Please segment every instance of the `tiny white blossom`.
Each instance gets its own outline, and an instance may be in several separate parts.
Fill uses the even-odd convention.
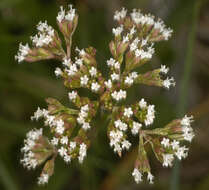
[[[169,68],[164,65],[161,65],[160,72],[166,74],[168,73],[169,69]]]
[[[69,92],[68,95],[68,96],[71,101],[75,100],[77,96],[77,92],[75,91],[71,91],[73,92]]]
[[[56,121],[56,126],[55,131],[59,134],[63,134],[64,130],[65,130],[64,126],[64,122],[60,119],[61,120]]]
[[[170,78],[166,78],[163,82],[163,86],[168,89],[171,87],[169,86],[175,86],[175,82],[173,76],[172,78],[168,79]]]
[[[119,74],[114,73],[112,74],[111,75],[111,79],[114,81],[118,81],[120,78]]]
[[[86,130],[90,129],[91,127],[89,123],[85,122],[84,122],[82,126],[83,129]]]
[[[59,141],[59,139],[55,137],[54,136],[52,140],[51,141],[51,142],[54,146],[58,145]]]
[[[71,141],[70,143],[70,147],[72,150],[76,148],[76,142]]]
[[[65,19],[69,21],[73,21],[73,20],[75,16],[75,9],[72,8],[72,5],[69,5],[70,10],[66,13],[65,18]]]
[[[142,126],[143,125],[139,123],[134,121],[133,123],[133,127],[131,131],[133,135],[137,135],[139,132],[139,130]]]
[[[130,85],[132,85],[134,81],[132,78],[132,77],[127,76],[125,79],[125,84]]]
[[[57,20],[60,24],[62,22],[65,17],[65,9],[64,11],[63,6],[60,7],[60,12],[58,12]]]
[[[16,54],[15,58],[19,63],[23,61],[28,54],[30,50],[29,45],[28,44],[24,45],[21,43],[19,45],[19,49],[17,55]]]
[[[180,161],[182,158],[186,158],[188,154],[188,148],[184,146],[183,147],[179,147],[175,153],[175,154]]]
[[[105,86],[110,89],[111,87],[112,89],[112,82],[109,78],[109,80],[104,82]]]
[[[123,7],[121,11],[116,11],[114,15],[114,20],[117,20],[118,21],[126,17],[127,12],[128,11],[124,8]]]
[[[63,72],[58,66],[55,70],[55,74],[58,78],[58,76],[62,76]]]
[[[91,86],[91,90],[95,92],[96,92],[100,89],[100,85],[96,82],[93,82]]]
[[[173,163],[174,158],[173,154],[163,154],[163,166],[167,167],[170,166],[171,168],[172,165],[172,161]]]
[[[58,148],[58,152],[62,158],[63,157],[66,155],[67,155],[67,149],[63,147],[62,146],[59,150]]]
[[[126,140],[122,141],[121,145],[122,143],[122,149],[126,149],[127,150],[131,147],[131,143],[129,141]]]
[[[186,114],[183,119],[181,121],[181,125],[184,126],[190,126],[191,124],[192,121],[193,123],[193,116],[188,117]]]
[[[37,120],[41,117],[43,116],[43,111],[38,107],[37,111],[35,113],[34,111],[34,116],[31,117],[31,120],[35,120],[33,119]]]
[[[137,184],[142,181],[142,176],[141,172],[138,172],[140,171],[136,168],[135,168],[132,173],[133,178],[134,176],[135,181]]]
[[[151,185],[152,183],[153,185],[154,176],[149,172],[148,171],[147,179]]]
[[[71,161],[71,156],[66,154],[65,156],[64,154],[64,160],[66,163],[70,163]]]
[[[67,136],[63,136],[60,141],[62,145],[63,144],[68,144],[68,137]]]
[[[79,153],[79,157],[78,158],[80,163],[82,163],[86,155],[86,152],[87,148],[86,144],[82,143],[80,146]]]
[[[116,92],[118,91],[113,91],[115,92],[111,93],[112,98],[116,100],[117,101],[119,101],[123,99],[126,99],[126,94],[127,96],[126,91],[120,90],[121,91]]]
[[[142,109],[147,107],[147,102],[143,99],[141,99],[139,103],[140,108],[142,108]]]
[[[147,109],[147,113],[145,121],[144,121],[146,126],[150,125],[154,122],[155,116],[155,114],[154,105],[149,105]]]
[[[88,84],[89,78],[88,79],[87,75],[83,75],[85,76],[81,77],[80,82],[82,86],[86,86]]]
[[[125,108],[124,111],[124,116],[128,117],[129,119],[133,114],[133,112],[131,107],[127,108]]]
[[[41,174],[41,175],[38,179],[38,183],[39,185],[43,185],[47,183],[48,183],[49,177],[49,175],[47,174]]]
[[[89,71],[91,76],[94,77],[95,77],[97,73],[97,69],[94,67],[92,67]]]
[[[123,26],[122,25],[116,28],[113,28],[112,31],[115,36],[117,36],[121,35],[121,34],[123,31]]]
[[[170,146],[170,140],[167,138],[163,138],[163,141],[162,139],[161,143],[165,148]]]
[[[175,150],[179,148],[179,141],[174,140],[169,144],[171,145],[173,150]]]

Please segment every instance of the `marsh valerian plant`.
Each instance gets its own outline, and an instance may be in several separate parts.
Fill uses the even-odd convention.
[[[147,145],[150,145],[157,159],[161,162],[164,167],[172,166],[173,161],[176,157],[180,160],[187,157],[188,149],[184,144],[185,141],[191,141],[194,136],[193,130],[190,125],[192,121],[192,117],[185,116],[182,118],[174,120],[165,126],[160,128],[149,129],[149,126],[153,124],[155,117],[155,109],[154,105],[149,104],[143,99],[131,105],[124,105],[124,101],[127,96],[127,89],[134,84],[142,84],[163,87],[168,89],[175,84],[174,79],[163,76],[168,73],[169,69],[164,65],[157,69],[152,70],[143,74],[139,74],[134,70],[150,61],[155,52],[154,47],[154,43],[164,40],[168,40],[172,33],[171,29],[167,28],[162,20],[156,19],[151,14],[143,15],[140,10],[135,9],[128,15],[125,8],[115,12],[114,19],[118,23],[117,27],[112,29],[114,39],[109,43],[109,47],[112,57],[106,62],[109,69],[108,78],[104,78],[97,67],[96,55],[96,51],[92,46],[81,50],[76,47],[77,56],[73,60],[71,53],[72,37],[77,26],[78,16],[75,9],[70,5],[67,11],[62,6],[57,18],[57,23],[60,31],[64,37],[65,43],[60,39],[58,32],[45,22],[40,22],[37,26],[38,33],[31,37],[32,42],[32,46],[20,44],[18,53],[15,57],[18,62],[35,62],[41,60],[55,59],[62,62],[62,68],[57,67],[55,71],[55,75],[62,78],[65,86],[69,89],[69,99],[73,104],[77,108],[73,109],[65,106],[55,99],[49,97],[46,101],[48,105],[47,109],[38,109],[30,119],[35,120],[43,119],[45,128],[33,129],[28,132],[24,141],[24,147],[20,150],[24,153],[21,162],[27,169],[34,169],[40,165],[44,165],[42,172],[38,180],[39,185],[47,183],[49,178],[54,172],[54,163],[57,156],[61,156],[66,163],[70,163],[72,159],[77,159],[82,164],[87,154],[87,150],[90,146],[90,135],[93,128],[99,128],[98,126],[94,126],[92,121],[99,110],[109,114],[109,123],[107,127],[107,134],[109,138],[109,143],[115,153],[122,157],[122,152],[129,149],[132,145],[127,135],[131,134],[139,137],[138,153],[132,174],[137,184],[146,176],[149,183],[153,183],[154,176],[151,174],[151,170],[146,150]],[[80,88],[87,88],[98,96],[94,101],[87,97],[80,97]],[[47,136],[43,134],[46,130],[50,131]],[[122,68],[122,64],[126,65]]]

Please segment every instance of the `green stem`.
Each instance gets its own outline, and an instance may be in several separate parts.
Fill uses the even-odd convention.
[[[200,7],[202,1],[200,0],[195,0],[194,3],[194,8],[192,18],[192,22],[191,27],[188,38],[187,45],[187,49],[185,61],[183,77],[181,83],[181,88],[180,88],[178,113],[181,118],[182,114],[186,111],[186,106],[188,97],[189,81],[191,73],[192,67],[193,52],[195,40],[197,25],[198,18]],[[179,190],[180,188],[180,164],[178,160],[176,160],[174,164],[174,166],[172,174],[171,182],[170,186],[170,190]]]

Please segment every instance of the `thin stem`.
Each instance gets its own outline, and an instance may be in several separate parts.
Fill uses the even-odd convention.
[[[189,33],[187,45],[186,59],[185,60],[184,71],[182,80],[181,85],[179,96],[179,103],[178,112],[179,116],[182,116],[186,109],[187,101],[188,97],[189,81],[191,74],[192,66],[193,52],[195,40],[197,25],[198,18],[200,7],[202,1],[200,0],[198,1],[194,1],[194,8],[193,12],[191,28]],[[176,160],[174,164],[173,172],[172,174],[170,190],[179,190],[180,188],[180,164],[178,160]]]

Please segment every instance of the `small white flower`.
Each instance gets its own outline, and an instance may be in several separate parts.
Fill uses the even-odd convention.
[[[96,82],[93,82],[91,86],[91,90],[95,92],[96,92],[100,89],[100,85]]]
[[[130,85],[132,85],[134,81],[132,78],[132,77],[127,76],[125,79],[125,84]]]
[[[119,74],[114,73],[112,74],[111,75],[111,79],[114,81],[118,81],[120,78]]]
[[[80,50],[77,46],[75,50],[79,53],[79,57],[80,55],[81,57],[85,55],[86,53],[84,49],[82,49]]]
[[[126,123],[122,122],[120,119],[114,122],[116,128],[120,129],[122,131],[126,131],[128,127]]]
[[[77,96],[77,92],[75,91],[71,91],[73,92],[69,92],[68,95],[68,96],[71,101],[75,100]]]
[[[62,22],[65,17],[65,9],[64,11],[63,6],[60,7],[60,12],[58,12],[57,20],[60,24]]]
[[[193,121],[193,116],[188,117],[186,114],[183,119],[181,121],[181,125],[184,126],[190,126]]]
[[[167,138],[163,138],[162,142],[161,140],[161,146],[162,144],[165,148],[170,146],[170,140]]]
[[[47,174],[41,174],[41,175],[38,179],[38,183],[39,185],[43,185],[47,183],[48,183],[49,177],[49,175]]]
[[[133,135],[137,135],[139,132],[139,130],[142,126],[143,125],[139,123],[134,121],[133,123],[133,127],[131,131]]]
[[[120,27],[114,28],[112,30],[113,34],[116,36],[122,35],[121,34],[123,31],[123,26],[121,25]]]
[[[127,94],[126,95],[126,91],[120,90],[121,91],[116,92],[118,91],[115,91],[111,94],[112,98],[116,100],[117,101],[121,101],[119,100],[125,99]]]
[[[83,129],[86,130],[90,129],[91,127],[89,123],[88,122],[84,122],[82,126]]]
[[[62,146],[59,150],[58,148],[58,152],[62,158],[63,157],[66,155],[67,155],[67,149],[63,147]]]
[[[173,150],[175,150],[179,148],[179,141],[174,140],[169,144],[171,145]]]
[[[131,107],[127,108],[125,108],[124,111],[124,116],[128,117],[129,119],[133,114],[133,112]]]
[[[122,143],[122,149],[126,149],[127,150],[131,147],[131,143],[129,141],[126,140],[122,141],[121,145]]]
[[[70,147],[72,150],[76,148],[76,142],[71,141],[70,143]]]
[[[138,48],[138,44],[140,40],[137,38],[139,37],[135,38],[131,44],[130,45],[130,51],[134,51]]]
[[[80,146],[79,153],[79,157],[78,158],[80,163],[82,163],[86,155],[86,152],[87,148],[86,144],[82,143]]]
[[[83,75],[85,76],[81,77],[80,82],[82,86],[86,86],[88,84],[89,78],[88,79],[87,75]]]
[[[170,78],[166,78],[163,82],[163,86],[168,89],[171,87],[169,86],[175,86],[175,82],[173,76],[172,78],[168,79]]]
[[[63,60],[62,64],[65,66],[70,67],[71,61],[71,59],[68,59],[66,56]]]
[[[136,168],[135,168],[132,173],[133,178],[134,176],[135,181],[137,184],[142,181],[142,176],[141,172],[138,172],[140,171]]]
[[[183,147],[179,147],[175,153],[175,154],[180,161],[182,158],[186,158],[188,154],[188,147],[187,149],[184,145]]]
[[[109,78],[109,80],[104,82],[105,86],[110,89],[111,87],[112,89],[112,82]]]
[[[169,69],[169,68],[164,65],[161,65],[160,72],[166,74],[168,73]]]
[[[58,78],[58,76],[62,76],[63,72],[62,71],[58,66],[55,70],[55,74]]]
[[[95,67],[91,67],[91,69],[89,71],[91,76],[94,77],[95,77],[97,73],[97,69]]]
[[[34,116],[31,117],[31,120],[35,120],[33,119],[37,120],[41,117],[43,116],[43,111],[38,107],[37,111],[35,113],[34,111]]]
[[[151,185],[152,183],[153,185],[154,176],[149,172],[148,171],[147,179]]]
[[[65,129],[64,127],[64,123],[61,119],[57,121],[56,122],[56,126],[55,131],[59,134],[61,135],[61,133],[62,135]]]
[[[144,109],[145,108],[147,107],[147,102],[143,99],[141,99],[139,103],[140,108]]]
[[[129,35],[132,35],[136,33],[136,31],[135,26],[133,26],[130,31]]]
[[[126,17],[127,12],[128,11],[124,8],[123,7],[121,11],[116,11],[114,15],[114,20],[117,20],[118,21]]]
[[[69,6],[70,9],[65,16],[65,19],[69,21],[73,21],[73,20],[75,16],[75,9],[72,8],[72,5]]]
[[[68,137],[67,136],[63,136],[60,141],[62,145],[63,144],[68,144]]]
[[[52,140],[51,141],[51,142],[54,146],[58,145],[59,141],[59,139],[55,137],[54,136]]]
[[[150,125],[154,122],[155,116],[155,114],[154,105],[149,105],[147,109],[147,113],[146,118],[144,122],[146,126]]]
[[[15,58],[19,63],[23,61],[28,54],[30,50],[29,45],[28,44],[24,45],[23,46],[21,42],[19,45],[19,49],[17,55],[16,54]]]
[[[64,160],[66,163],[70,163],[71,161],[71,156],[66,154],[65,156],[64,154]]]
[[[167,167],[170,166],[171,168],[172,165],[172,161],[173,163],[174,158],[173,154],[163,154],[163,166]]]

